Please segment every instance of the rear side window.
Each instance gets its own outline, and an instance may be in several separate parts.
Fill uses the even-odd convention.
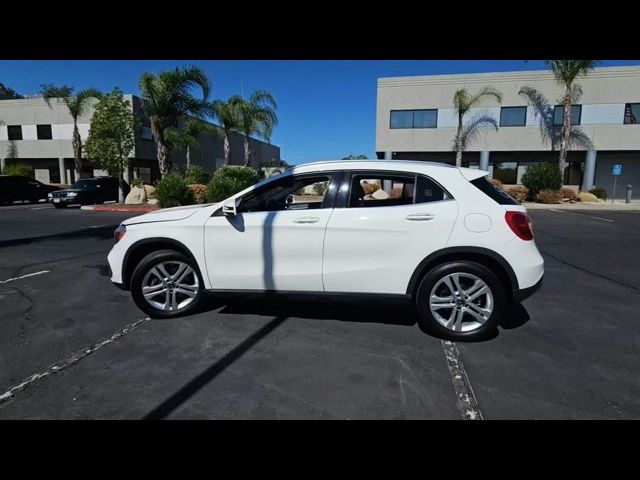
[[[351,191],[351,196],[349,204],[349,208],[376,207],[404,205],[414,204],[415,176],[412,175],[408,176],[393,174],[380,174],[372,172],[372,173],[354,175],[352,178]]]
[[[513,197],[511,197],[508,193],[489,182],[486,177],[481,177],[469,182],[472,184],[488,196],[499,204],[504,205],[520,205]]]

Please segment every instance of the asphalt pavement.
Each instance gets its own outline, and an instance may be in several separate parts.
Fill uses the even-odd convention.
[[[638,245],[640,241],[640,215],[636,212],[578,212],[532,211],[536,241],[546,261],[546,279],[541,291],[513,310],[496,337],[483,342],[448,344],[421,331],[415,323],[415,313],[407,306],[372,302],[212,300],[204,312],[175,320],[149,320],[134,305],[128,292],[120,291],[109,282],[106,256],[113,242],[112,227],[133,214],[83,211],[78,209],[56,210],[45,204],[0,207],[0,397],[10,392],[0,404],[0,419],[30,418],[167,419],[295,419],[469,419],[460,395],[472,395],[480,419],[520,418],[640,418],[639,316],[640,288]]]

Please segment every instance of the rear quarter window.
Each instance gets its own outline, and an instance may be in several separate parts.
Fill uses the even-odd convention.
[[[488,196],[499,204],[504,205],[519,205],[519,203],[510,195],[505,191],[494,185],[488,181],[486,177],[481,177],[469,182],[472,184]]]

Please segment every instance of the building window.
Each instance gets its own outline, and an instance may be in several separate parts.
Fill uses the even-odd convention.
[[[509,126],[525,126],[526,122],[527,107],[502,107],[500,115],[500,127]]]
[[[8,127],[7,125],[8,136],[8,140],[11,141],[18,140],[22,140],[22,129],[20,125],[9,125]]]
[[[40,140],[51,140],[52,138],[52,129],[51,125],[37,125],[37,138]]]
[[[554,123],[554,126],[562,126],[564,121],[564,107],[561,105],[556,105],[554,108],[554,115],[553,119]],[[581,105],[571,105],[571,125],[580,125],[581,119]]]
[[[426,110],[392,110],[390,114],[390,129],[396,129],[423,128],[437,128],[437,109],[428,109]]]
[[[624,124],[640,124],[640,103],[629,103],[625,105]]]

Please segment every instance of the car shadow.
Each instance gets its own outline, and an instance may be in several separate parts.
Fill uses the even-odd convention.
[[[210,299],[211,305],[224,306],[218,313],[223,314],[247,314],[264,316],[304,318],[318,320],[333,320],[360,323],[376,323],[406,326],[414,326],[417,321],[417,314],[408,302],[394,301],[382,301],[375,299],[350,300],[341,298],[328,301],[327,297],[305,298],[281,298],[277,296],[271,297],[267,296],[260,298],[230,298],[223,301],[214,298]]]

